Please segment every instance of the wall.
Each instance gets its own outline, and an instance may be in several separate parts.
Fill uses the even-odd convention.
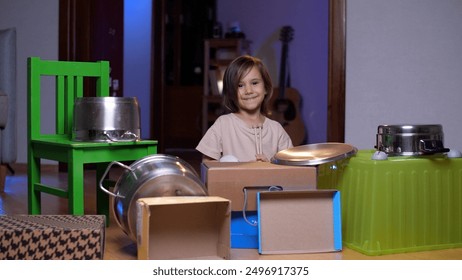
[[[124,3],[125,16],[124,14],[124,87],[123,91],[125,97],[137,97],[140,105],[141,117],[141,135],[143,139],[150,139],[150,123],[151,119],[150,108],[150,100],[151,82],[150,78],[151,68],[151,28],[152,0],[144,0],[130,1],[126,0]]]
[[[462,150],[462,131],[460,126],[462,97],[461,91],[462,87],[462,1],[456,0],[347,0],[347,53],[346,76],[346,141],[362,149],[374,148],[377,126],[383,124],[442,124],[445,135],[445,147]]]
[[[27,57],[34,56],[38,56],[47,59],[58,59],[58,4],[59,0],[22,0],[16,1],[4,0],[0,0],[0,29],[4,29],[12,27],[16,28],[17,46],[17,115],[18,155],[17,162],[23,163],[27,163],[27,67]],[[44,82],[43,87],[44,92],[53,92],[53,84]],[[50,108],[41,111],[50,116],[54,113],[54,108]],[[47,124],[45,122],[43,131],[50,131],[50,126],[52,127],[55,123]],[[46,105],[45,101],[42,107]]]
[[[252,54],[262,59],[270,71],[274,84],[278,86],[281,49],[280,32],[282,26],[291,25],[294,29],[293,39],[289,44],[289,56],[291,80],[292,86],[299,91],[303,101],[301,113],[308,133],[308,143],[314,143],[325,142],[327,138],[327,90],[328,68],[328,0],[292,0],[288,1],[276,0],[272,1],[264,0],[217,0],[217,19],[222,22],[225,32],[231,22],[238,21],[242,30],[248,39],[252,41]]]

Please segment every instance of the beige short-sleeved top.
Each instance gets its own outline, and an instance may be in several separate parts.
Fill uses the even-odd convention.
[[[248,162],[257,160],[255,156],[260,151],[270,160],[278,151],[293,147],[292,141],[289,136],[283,128],[280,123],[265,117],[263,124],[257,127],[250,127],[242,120],[233,113],[230,113],[219,117],[211,127],[207,131],[197,146],[196,149],[204,155],[214,159],[219,160],[222,156],[231,155],[235,157],[241,162]]]

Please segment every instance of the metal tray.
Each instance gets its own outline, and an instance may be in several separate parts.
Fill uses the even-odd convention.
[[[272,159],[272,163],[284,165],[314,166],[343,159],[352,156],[357,153],[357,148],[345,143],[339,143],[331,142],[329,143],[322,143],[302,145],[283,150],[277,153]]]

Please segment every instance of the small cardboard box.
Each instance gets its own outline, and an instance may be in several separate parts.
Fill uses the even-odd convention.
[[[162,197],[142,198],[137,201],[137,233],[138,259],[148,260],[181,259],[230,259],[230,201],[221,197],[201,196],[191,196],[189,197]]]
[[[317,170],[315,167],[301,166],[290,166],[273,164],[268,162],[246,162],[244,163],[208,161],[203,161],[201,168],[201,176],[202,180],[206,185],[209,195],[222,197],[231,200],[232,211],[256,211],[256,192],[267,190],[271,186],[279,186],[286,190],[305,190],[316,189],[317,184]],[[244,194],[244,188],[247,190]]]
[[[315,190],[313,191],[297,191],[261,192],[257,194],[258,204],[258,217],[259,247],[258,249],[260,254],[288,254],[329,252],[342,250],[341,219],[340,192],[336,190]]]
[[[83,215],[79,216],[69,215],[2,215],[0,218],[0,259],[13,260],[80,260],[103,259],[104,252],[105,232],[105,215]]]

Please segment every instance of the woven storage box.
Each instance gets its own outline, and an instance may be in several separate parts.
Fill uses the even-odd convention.
[[[103,259],[105,235],[105,216],[99,215],[85,215],[81,216],[65,215],[4,215],[0,217],[0,259],[21,260],[77,260]]]

